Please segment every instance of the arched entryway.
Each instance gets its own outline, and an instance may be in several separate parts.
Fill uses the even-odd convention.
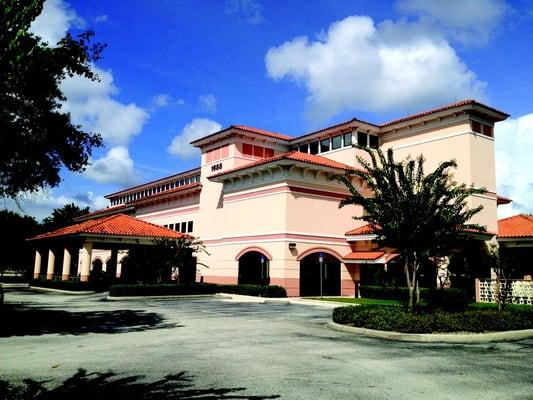
[[[248,251],[241,255],[238,260],[238,284],[268,285],[270,283],[269,270],[269,260],[265,255],[258,251]]]
[[[321,294],[325,296],[338,296],[341,292],[340,269],[340,261],[334,256],[324,252],[316,252],[306,256],[300,260],[300,296],[320,296]]]

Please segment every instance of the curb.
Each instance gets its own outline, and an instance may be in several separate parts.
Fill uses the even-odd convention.
[[[105,300],[112,301],[122,301],[143,300],[164,300],[187,299],[198,299],[207,298],[226,297],[221,294],[205,294],[203,295],[162,295],[156,296],[158,295],[152,296],[107,296]]]
[[[95,291],[73,291],[65,290],[50,288],[39,287],[33,286],[29,286],[29,288],[33,290],[44,291],[60,293],[66,294],[81,295],[85,295],[94,294],[97,292]]]
[[[433,334],[429,333],[418,334],[414,333],[404,333],[388,331],[383,331],[344,325],[330,321],[326,326],[330,329],[343,332],[352,333],[374,338],[395,341],[410,342],[433,343],[441,343],[474,344],[497,342],[515,341],[533,338],[533,329],[497,332],[483,333],[437,333]]]

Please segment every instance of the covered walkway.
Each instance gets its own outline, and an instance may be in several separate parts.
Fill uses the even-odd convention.
[[[116,214],[110,216],[89,220],[27,239],[35,244],[34,279],[40,279],[42,275],[42,264],[43,256],[47,256],[46,279],[50,280],[60,275],[55,273],[56,259],[62,254],[61,280],[68,280],[78,275],[78,269],[73,267],[78,265],[77,258],[81,248],[81,267],[79,275],[80,281],[89,281],[93,249],[111,250],[111,264],[116,270],[118,250],[125,249],[134,245],[153,245],[159,239],[178,239],[187,235],[123,214]]]

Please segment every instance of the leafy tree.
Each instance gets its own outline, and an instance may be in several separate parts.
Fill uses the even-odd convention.
[[[85,132],[72,123],[70,114],[61,112],[61,102],[66,100],[59,86],[65,77],[77,75],[96,81],[98,77],[92,70],[92,63],[100,58],[104,45],[91,43],[93,32],[89,30],[74,38],[68,33],[53,48],[28,31],[31,23],[42,11],[44,0],[4,0],[0,9],[0,196],[16,197],[21,191],[32,191],[45,186],[57,186],[60,181],[59,173],[62,165],[72,171],[82,171],[87,164],[93,148],[103,145],[99,134]]]
[[[25,239],[39,233],[40,227],[38,223],[33,217],[23,216],[13,212],[5,210],[0,210],[0,225],[4,233],[0,242],[0,254],[2,254],[0,262],[0,274],[8,269],[27,273],[29,268],[33,267],[33,252]]]
[[[170,281],[173,276],[178,283],[194,283],[196,276],[196,265],[193,254],[202,251],[206,251],[202,243],[192,236],[185,236],[175,240],[167,239],[156,239],[154,245],[148,245],[136,246],[130,249],[128,253],[127,260],[123,265],[123,273],[127,281],[137,281],[143,283],[158,283],[166,281]]]
[[[409,158],[400,162],[395,162],[392,149],[388,150],[386,156],[380,149],[376,150],[362,148],[369,154],[371,163],[358,156],[357,160],[363,168],[349,171],[347,175],[338,175],[334,177],[344,183],[352,195],[341,201],[339,207],[351,204],[361,205],[366,212],[360,217],[353,217],[369,223],[377,237],[375,243],[381,247],[395,248],[402,256],[409,297],[408,309],[412,312],[419,302],[419,271],[429,258],[445,256],[457,244],[461,234],[470,229],[483,231],[484,227],[468,223],[483,207],[467,208],[467,200],[472,194],[485,193],[484,189],[471,188],[455,183],[449,170],[458,166],[454,160],[442,162],[433,172],[426,175],[424,171],[424,159],[421,155],[415,160]],[[351,182],[350,174],[361,178],[372,192],[371,197],[365,197]]]
[[[67,204],[61,208],[54,209],[51,214],[51,215],[45,218],[42,223],[43,230],[48,232],[65,227],[71,225],[75,223],[74,219],[81,216],[85,215],[89,213],[89,207],[81,208],[73,203],[69,203],[71,204]]]

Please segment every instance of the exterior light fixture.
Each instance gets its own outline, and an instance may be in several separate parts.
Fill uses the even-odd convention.
[[[296,243],[292,242],[290,242],[289,245],[289,250],[293,250],[296,249]]]

